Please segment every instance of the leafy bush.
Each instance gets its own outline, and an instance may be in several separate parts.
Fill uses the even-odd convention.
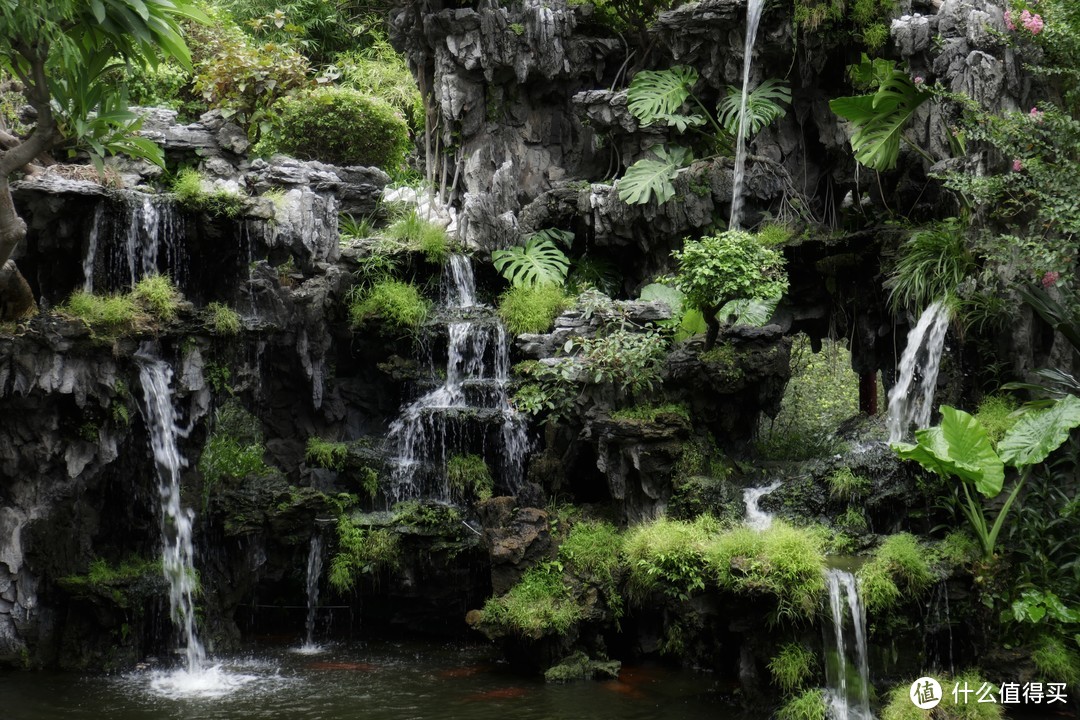
[[[976,268],[974,259],[966,244],[964,232],[956,219],[949,219],[927,228],[915,232],[900,248],[898,260],[885,285],[890,294],[889,299],[894,311],[909,309],[920,312],[934,302],[955,295],[960,285]]]
[[[388,529],[359,527],[343,515],[339,519],[337,527],[338,552],[332,557],[328,579],[329,585],[339,592],[344,593],[353,589],[359,575],[373,575],[384,569],[394,569],[400,564],[401,551],[399,535]]]
[[[903,598],[910,600],[919,597],[935,583],[937,579],[930,566],[928,550],[910,533],[900,533],[890,536],[876,549],[873,558],[857,572],[862,586],[864,601],[868,612],[874,613],[887,611]]]
[[[175,318],[181,299],[181,294],[167,276],[153,275],[144,278],[136,283],[131,294],[132,298],[144,306],[151,314],[160,319],[168,321]]]
[[[676,599],[685,599],[705,588],[706,572],[705,553],[719,530],[717,522],[709,516],[702,516],[691,522],[680,521],[663,518],[631,528],[626,534],[623,544],[623,551],[628,567],[627,588],[631,599],[638,603],[645,601],[652,592],[657,591]]]
[[[255,150],[262,154],[281,152],[303,159],[313,159],[340,165],[375,166],[389,170],[397,170],[404,162],[410,146],[407,126],[389,104],[351,89],[328,87],[282,98],[273,105],[277,116]]]
[[[353,326],[357,327],[376,319],[393,329],[415,331],[426,319],[430,305],[415,286],[403,281],[390,279],[383,279],[354,295],[349,308],[350,320]]]
[[[483,457],[471,454],[469,455],[453,455],[447,462],[446,473],[449,486],[452,492],[459,497],[470,495],[480,500],[485,500],[491,497],[494,489],[494,480],[490,470]]]
[[[812,676],[817,662],[816,655],[810,650],[796,643],[788,643],[770,660],[768,667],[775,683],[786,694],[790,694],[802,688]]]
[[[535,287],[512,287],[501,296],[498,305],[498,313],[510,332],[515,335],[526,333],[538,333],[547,331],[560,313],[572,304],[559,285],[539,285]]]
[[[624,569],[622,555],[623,537],[611,523],[600,521],[576,521],[571,527],[569,534],[559,547],[559,557],[581,580],[595,584],[603,591],[606,604],[613,618],[618,619],[623,614],[623,601],[617,585]]]
[[[450,239],[444,228],[437,224],[422,218],[414,211],[410,211],[392,223],[384,232],[385,236],[402,243],[412,250],[422,253],[427,261],[439,265],[444,264],[450,253]]]
[[[202,175],[196,169],[184,168],[174,178],[171,190],[178,204],[194,212],[204,212],[212,216],[235,218],[245,210],[247,202],[245,197],[220,187],[210,191],[205,189]]]
[[[306,447],[305,458],[309,464],[322,468],[339,472],[344,470],[349,455],[348,444],[343,442],[332,442],[313,436],[308,439]]]
[[[777,720],[824,720],[827,716],[823,691],[819,689],[812,689],[804,692],[800,695],[788,700],[777,712],[776,716]]]
[[[1076,688],[1080,686],[1080,654],[1075,647],[1069,647],[1058,638],[1050,635],[1042,635],[1036,642],[1031,657],[1038,671],[1039,678],[1047,682],[1066,682],[1075,693]]]
[[[211,302],[207,307],[207,311],[210,317],[209,324],[214,331],[221,335],[235,335],[240,332],[242,325],[240,316],[237,312],[226,305],[218,302]]]
[[[483,609],[483,622],[527,638],[538,639],[546,634],[565,634],[582,618],[583,610],[564,583],[561,571],[557,563],[546,563],[528,570],[517,584],[501,597],[487,599]]]
[[[1015,413],[1018,409],[1018,403],[1009,395],[987,395],[980,403],[974,416],[981,423],[992,443],[997,444],[1013,426],[1020,417]]]
[[[214,432],[208,439],[199,460],[198,467],[209,487],[227,478],[243,478],[251,475],[262,476],[270,473],[270,468],[262,459],[265,449],[261,443],[245,443],[227,434]]]
[[[844,467],[833,472],[827,479],[831,497],[852,500],[862,497],[869,490],[870,482],[868,478],[854,474],[850,468]]]
[[[746,121],[744,137],[748,139],[773,122],[782,117],[786,112],[780,103],[791,104],[791,90],[780,81],[771,78],[765,80],[748,94],[746,108]],[[743,93],[740,87],[728,86],[726,95],[718,106],[718,120],[728,133],[735,136],[738,134]]]
[[[395,51],[387,40],[379,38],[366,48],[340,54],[334,58],[334,65],[340,73],[339,84],[372,95],[388,103],[403,117],[414,132],[422,132],[425,126],[423,102],[416,83],[404,57]]]

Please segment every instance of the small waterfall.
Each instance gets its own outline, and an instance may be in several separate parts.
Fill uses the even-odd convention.
[[[764,7],[764,0],[748,0],[744,55],[743,79],[734,169],[732,201],[729,223],[729,229],[740,229],[743,201],[743,186],[747,151],[745,134],[747,120],[746,115],[753,50],[760,21]]]
[[[169,274],[175,284],[183,288],[187,273],[187,252],[183,219],[169,199],[138,192],[126,193],[122,213],[113,213],[111,233],[106,241],[109,251],[107,257],[107,273],[108,289],[115,290],[132,286],[142,278],[161,272]],[[93,242],[89,245],[87,255],[84,259],[84,275],[87,267],[92,268],[101,238],[96,236],[101,230],[92,229]],[[94,229],[99,227],[96,213]]]
[[[306,654],[314,654],[321,651],[321,647],[314,643],[314,634],[319,596],[319,582],[322,572],[322,541],[320,536],[317,532],[312,536],[308,559],[306,580],[307,586],[307,609],[305,643],[300,647],[300,652]]]
[[[449,501],[450,492],[445,475],[445,464],[453,452],[468,452],[471,446],[497,444],[502,484],[512,491],[521,485],[527,448],[526,422],[510,405],[506,390],[509,379],[509,338],[505,329],[491,308],[477,304],[473,271],[468,256],[452,255],[444,270],[441,314],[446,317],[447,351],[445,380],[406,406],[390,428],[389,438],[396,444],[396,456],[392,461],[390,497],[396,501],[424,496]],[[437,377],[434,357],[428,357],[433,377]]]
[[[777,480],[767,486],[744,489],[743,494],[746,511],[745,524],[753,529],[761,531],[770,528],[773,521],[773,515],[762,510],[758,505],[761,498],[777,489],[781,484],[781,480]]]
[[[949,312],[942,301],[930,305],[922,314],[915,328],[909,332],[905,349],[902,355],[897,380],[889,394],[887,425],[890,443],[905,440],[913,423],[916,428],[924,428],[929,425],[935,391],[949,318]]]
[[[94,288],[94,270],[101,231],[104,220],[104,203],[99,202],[95,209],[91,226],[88,236],[86,253],[83,262],[83,269],[84,277],[83,292],[92,293]]]
[[[173,372],[166,362],[150,356],[143,347],[137,357],[140,368],[140,379],[144,395],[144,412],[158,475],[162,507],[163,570],[170,589],[170,611],[173,622],[182,633],[185,643],[186,672],[191,676],[204,671],[206,655],[196,633],[194,595],[196,588],[192,531],[194,516],[193,509],[182,507],[180,477],[181,470],[186,464],[177,445],[179,431],[170,388]]]
[[[826,583],[828,588],[832,625],[825,628],[826,668],[827,689],[826,694],[826,703],[831,720],[872,720],[869,705],[869,680],[865,612],[858,591],[857,581],[851,573],[840,569],[833,568],[826,570]]]

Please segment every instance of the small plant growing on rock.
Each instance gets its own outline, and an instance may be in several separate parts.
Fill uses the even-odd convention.
[[[868,490],[870,485],[869,479],[859,475],[854,474],[850,468],[844,467],[838,469],[828,476],[827,481],[831,497],[839,499],[855,500],[864,496]]]
[[[420,217],[415,211],[410,211],[392,223],[385,231],[385,236],[389,238],[400,242],[410,249],[422,253],[428,262],[438,265],[444,264],[451,251],[450,239],[446,231],[442,226]]]
[[[903,598],[916,598],[926,592],[937,579],[930,566],[928,550],[910,533],[898,533],[887,538],[876,550],[873,558],[860,569],[858,574],[867,610],[872,613],[887,611]]]
[[[247,204],[246,198],[239,194],[220,187],[213,190],[207,190],[202,175],[194,168],[185,168],[180,171],[174,179],[171,189],[178,204],[194,212],[204,212],[212,216],[235,218],[242,214]]]
[[[491,498],[494,487],[494,479],[483,457],[471,454],[469,455],[454,455],[448,460],[446,470],[448,484],[452,493],[459,497],[470,495],[480,500]]]
[[[305,456],[307,462],[314,466],[339,472],[344,471],[348,456],[348,444],[343,442],[332,442],[313,436],[308,439]]]
[[[540,285],[535,287],[512,287],[501,296],[498,305],[498,314],[512,334],[535,333],[545,332],[549,329],[557,316],[572,304],[560,285]]]
[[[415,332],[427,317],[430,305],[415,286],[403,281],[385,278],[376,282],[367,288],[359,288],[357,292],[352,293],[349,311],[350,321],[355,328],[373,320],[380,320],[387,328]]]
[[[787,701],[777,712],[776,716],[777,720],[825,720],[827,714],[823,691],[819,689],[810,689]]]
[[[817,661],[816,655],[810,650],[796,643],[788,643],[782,647],[778,653],[769,661],[768,667],[775,683],[786,694],[790,694],[802,688],[808,680],[812,677]]]
[[[332,559],[328,579],[329,584],[337,591],[343,593],[351,591],[354,587],[357,579],[362,575],[373,575],[385,569],[393,569],[399,566],[401,559],[400,537],[391,530],[383,528],[371,528],[359,527],[343,515],[339,519],[337,529],[338,551]]]
[[[217,333],[221,335],[235,335],[240,332],[242,325],[240,315],[235,311],[222,303],[216,302],[211,302],[207,307],[207,311],[209,315],[209,326]]]
[[[171,320],[175,318],[181,297],[179,292],[167,276],[153,275],[136,282],[132,292],[132,297],[148,309],[151,314],[162,320]]]

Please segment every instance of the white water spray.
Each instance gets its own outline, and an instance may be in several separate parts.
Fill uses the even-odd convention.
[[[306,654],[314,654],[320,652],[322,648],[314,643],[314,634],[319,596],[319,582],[322,572],[322,541],[320,536],[317,532],[312,536],[308,559],[306,580],[307,586],[307,610],[305,642],[300,648],[300,652]]]
[[[826,651],[829,655],[826,664],[826,675],[828,686],[826,693],[826,705],[831,720],[873,720],[869,707],[869,680],[865,612],[858,591],[857,581],[851,572],[833,568],[826,571],[826,578],[832,622],[831,628],[826,627]]]
[[[745,524],[752,529],[762,531],[770,528],[773,521],[773,515],[761,509],[759,505],[760,499],[780,487],[781,481],[777,480],[767,486],[761,487],[744,489],[743,495],[746,511]]]
[[[757,33],[764,7],[764,0],[748,0],[746,30],[744,48],[743,78],[735,159],[731,211],[729,221],[729,229],[735,230],[740,228],[743,200],[743,188],[747,150],[746,135],[748,94],[752,63],[752,55]]]
[[[949,319],[949,311],[942,302],[938,301],[929,306],[923,313],[914,329],[909,332],[905,349],[901,358],[898,377],[889,394],[887,425],[890,443],[906,440],[912,424],[918,429],[927,427],[930,422],[934,396]]]

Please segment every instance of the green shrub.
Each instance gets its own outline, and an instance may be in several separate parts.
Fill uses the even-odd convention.
[[[354,90],[327,86],[301,94],[282,98],[275,103],[276,120],[255,149],[259,154],[285,153],[303,159],[312,159],[340,165],[375,166],[395,171],[404,163],[410,144],[407,125],[387,103]]]
[[[58,311],[84,320],[89,326],[111,332],[130,331],[138,321],[145,318],[138,305],[130,295],[100,296],[77,290],[67,301],[58,307]]]
[[[527,333],[542,333],[549,329],[557,316],[571,305],[570,299],[565,295],[561,287],[554,285],[539,285],[535,287],[514,287],[506,291],[499,299],[498,313],[511,333],[515,335]]]
[[[688,424],[691,420],[689,412],[684,404],[669,403],[661,405],[639,405],[618,410],[611,414],[612,420],[635,422],[649,424],[655,424],[660,420],[667,422],[680,419]]]
[[[955,294],[961,282],[976,270],[975,260],[967,245],[964,231],[957,219],[950,219],[914,232],[900,248],[897,263],[885,284],[890,293],[889,302],[896,313],[907,308],[919,313],[934,302]]]
[[[793,235],[793,231],[788,226],[777,223],[769,223],[762,226],[756,233],[758,239],[760,243],[768,247],[782,245],[789,241]]]
[[[777,655],[772,658],[768,665],[775,684],[786,694],[790,694],[802,688],[812,676],[817,662],[816,654],[801,645],[794,643],[788,643],[781,648]]]
[[[938,545],[936,549],[938,555],[944,562],[953,567],[963,567],[968,566],[980,559],[982,553],[977,541],[964,531],[958,530],[949,533]]]
[[[348,458],[348,444],[343,442],[332,442],[313,436],[308,439],[305,456],[309,464],[322,468],[339,472],[345,469]]]
[[[936,582],[936,577],[931,569],[928,549],[922,546],[914,536],[908,533],[898,533],[885,539],[875,552],[873,558],[857,571],[866,608],[869,613],[879,613],[887,611],[904,599],[910,599],[920,596]]]
[[[710,516],[702,516],[690,522],[661,518],[651,523],[638,525],[627,532],[623,544],[623,551],[629,572],[627,586],[631,600],[639,603],[647,599],[652,592],[658,591],[676,599],[685,599],[704,589],[706,577],[705,553],[719,529],[718,523]]]
[[[453,455],[447,462],[446,470],[448,483],[452,493],[458,497],[471,495],[480,500],[485,500],[491,497],[494,489],[494,479],[483,457],[472,454],[467,455]]]
[[[374,96],[388,103],[405,118],[410,128],[415,132],[422,132],[425,126],[423,102],[416,83],[404,57],[393,49],[389,42],[379,39],[365,49],[339,54],[334,61],[341,74],[339,81],[342,85]]]
[[[1069,647],[1058,638],[1050,635],[1042,635],[1036,642],[1031,657],[1038,671],[1039,678],[1046,682],[1066,682],[1073,692],[1080,686],[1080,654],[1075,647]]]
[[[826,720],[826,708],[823,691],[819,689],[812,689],[804,692],[800,695],[790,699],[778,710],[776,716],[777,720]]]
[[[175,318],[181,298],[180,293],[167,276],[157,275],[152,275],[136,282],[131,294],[134,300],[142,304],[151,314],[160,319],[168,321]]]
[[[943,696],[940,704],[931,712],[921,710],[912,703],[910,696],[911,682],[902,683],[892,688],[886,695],[886,701],[881,713],[881,720],[924,720],[931,716],[937,720],[997,720],[1004,717],[1004,709],[1001,703],[978,702],[975,693],[965,699],[964,694],[959,696],[960,703],[955,702],[951,689],[954,683],[958,683],[962,689],[965,685],[972,690],[977,691],[987,682],[974,671],[968,671],[951,678],[947,676],[934,677],[941,683]],[[994,698],[1000,698],[999,689],[992,684]]]
[[[711,543],[706,556],[709,568],[720,587],[739,593],[772,595],[777,601],[775,620],[809,618],[817,612],[825,592],[824,570],[825,562],[821,539],[817,533],[776,521],[766,531],[757,531],[747,527],[738,527],[721,534]]]
[[[217,333],[221,335],[235,335],[240,332],[242,325],[240,316],[236,311],[221,303],[217,302],[212,302],[206,307],[209,314],[209,326]]]
[[[331,560],[328,582],[337,591],[343,593],[352,590],[358,577],[365,574],[373,575],[384,569],[393,569],[399,566],[401,558],[400,536],[388,529],[377,529],[359,527],[346,517],[340,516],[337,528],[338,551]]]
[[[992,443],[997,444],[1020,417],[1013,414],[1018,408],[1018,403],[1009,395],[989,395],[983,398],[974,415],[986,431]]]
[[[901,601],[901,593],[886,566],[871,562],[863,566],[858,572],[858,578],[860,590],[866,612],[872,615],[884,613],[896,606]]]
[[[415,331],[426,319],[430,304],[415,286],[403,281],[390,279],[383,279],[354,295],[349,310],[350,320],[354,328],[376,319],[393,329]]]
[[[621,617],[623,612],[623,603],[618,584],[623,568],[623,558],[622,553],[623,539],[617,528],[608,522],[598,521],[576,521],[571,527],[569,534],[559,547],[559,558],[580,578],[596,585],[603,590],[606,604],[614,619]]]
[[[450,253],[450,239],[444,228],[430,221],[421,218],[415,211],[411,211],[394,221],[385,231],[385,236],[403,243],[411,250],[422,253],[428,262],[439,265],[444,264]]]
[[[827,479],[830,490],[830,497],[853,501],[865,495],[870,485],[869,479],[855,474],[846,466],[833,472]]]
[[[575,600],[563,581],[562,574],[557,564],[547,563],[531,569],[525,573],[520,581],[503,596],[488,599],[483,609],[483,622],[527,638],[538,639],[544,635],[552,633],[562,635],[568,632],[582,617],[583,609]]]
[[[217,409],[214,414],[212,429],[199,460],[198,469],[203,476],[204,490],[204,503],[208,501],[212,488],[223,480],[251,476],[266,476],[272,469],[262,460],[265,450],[259,420],[234,400],[230,400]]]
[[[209,215],[219,217],[235,218],[242,214],[247,204],[246,197],[220,187],[209,191],[204,188],[204,179],[196,169],[184,168],[175,176],[171,189],[178,204],[194,212],[203,212]]]

